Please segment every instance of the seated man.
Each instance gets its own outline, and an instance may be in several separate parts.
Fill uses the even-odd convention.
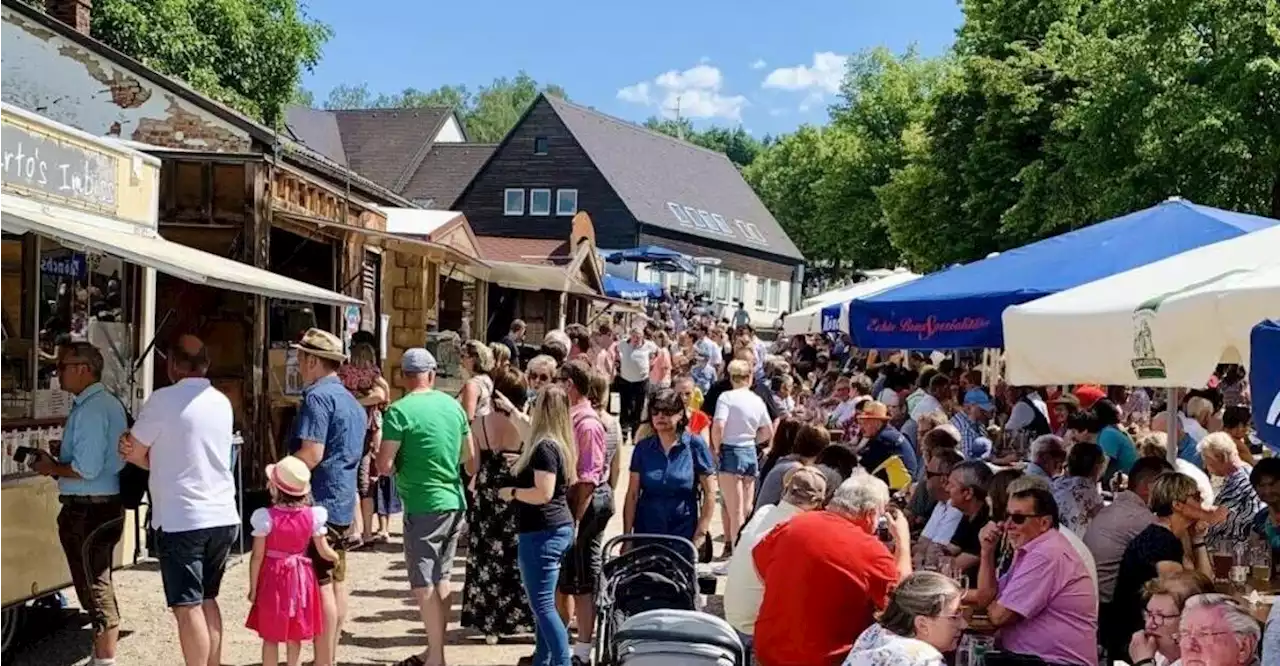
[[[1001,649],[1011,653],[1037,657],[1051,664],[1095,665],[1097,661],[1097,595],[1085,564],[1075,549],[1058,529],[1058,508],[1051,492],[1037,485],[1011,492],[1007,505],[1007,520],[1005,524],[990,523],[981,530],[981,551],[977,589],[971,595],[976,605],[987,609],[992,624],[1000,628]],[[1003,577],[997,578],[996,561],[1002,539],[1008,539],[1016,550],[1011,566]]]
[[[886,514],[895,550],[892,555],[875,535],[876,525],[888,508],[889,494],[886,484],[863,470],[857,470],[836,490],[825,511],[806,512],[777,527],[754,548],[752,555],[756,570],[764,584],[764,595],[754,629],[753,646],[760,663],[770,666],[838,666],[851,649],[853,640],[872,624],[874,611],[885,609],[891,589],[911,571],[908,527],[904,516],[895,510]]]
[[[953,535],[962,518],[962,514],[948,499],[948,479],[954,467],[964,461],[961,456],[955,449],[939,449],[932,454],[927,466],[923,492],[927,492],[935,501],[934,507],[923,530],[912,551],[914,566],[918,568],[927,563],[936,562],[944,553],[944,547],[951,543]]]

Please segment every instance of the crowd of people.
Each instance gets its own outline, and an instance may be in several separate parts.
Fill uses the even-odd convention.
[[[386,516],[402,509],[408,583],[423,618],[426,646],[399,664],[442,666],[452,590],[451,571],[460,545],[467,551],[461,623],[493,643],[532,629],[537,642],[527,664],[563,666],[590,663],[604,528],[619,510],[625,532],[677,536],[691,540],[723,581],[724,615],[758,663],[768,666],[930,666],[945,662],[969,634],[997,636],[986,663],[1092,666],[1113,659],[1137,666],[1177,663],[1240,666],[1280,661],[1280,619],[1264,628],[1219,562],[1265,566],[1267,581],[1280,557],[1280,458],[1262,457],[1249,432],[1249,395],[1242,373],[1230,367],[1173,406],[1125,387],[1009,387],[988,377],[964,354],[863,354],[841,339],[807,335],[767,342],[749,324],[676,301],[637,322],[616,318],[546,332],[532,354],[519,319],[501,341],[461,344],[466,381],[457,398],[435,389],[437,360],[423,347],[407,351],[399,364],[404,394],[396,400],[359,341],[348,357],[341,339],[313,328],[295,346],[305,387],[285,458],[266,469],[273,502],[252,514],[251,626],[263,639],[263,662],[298,664],[302,643],[313,642],[318,666],[333,666],[347,610],[344,555],[355,544],[377,539]],[[110,478],[126,462],[153,469],[150,487],[164,588],[188,666],[218,664],[223,623],[216,599],[238,523],[231,472],[231,406],[204,377],[209,355],[200,340],[184,335],[167,358],[172,385],[155,392],[131,428],[122,417],[90,432],[74,423],[112,409],[94,389],[103,365],[90,346],[69,346],[58,368],[77,397],[59,459],[37,463],[63,485],[66,543],[120,510]],[[98,620],[95,664],[112,664],[118,619],[107,572],[85,553],[76,591]],[[625,495],[617,494],[626,446],[631,446]],[[717,553],[710,535],[717,519],[723,538]]]

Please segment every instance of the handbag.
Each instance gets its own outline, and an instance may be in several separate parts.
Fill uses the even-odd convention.
[[[126,510],[138,510],[147,494],[149,486],[149,470],[127,462],[119,472],[119,492],[121,503]],[[127,429],[131,429],[134,425],[134,418],[122,401],[117,398],[126,416]]]

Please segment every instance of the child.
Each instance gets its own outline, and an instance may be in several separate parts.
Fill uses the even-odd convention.
[[[253,603],[245,626],[258,632],[263,641],[262,656],[264,666],[278,666],[278,643],[285,642],[288,666],[300,665],[302,641],[311,641],[320,635],[323,625],[319,587],[307,547],[313,543],[321,557],[334,562],[339,557],[325,539],[327,514],[324,508],[311,506],[310,485],[310,470],[300,459],[290,456],[265,469],[273,504],[268,508],[257,509],[250,517],[254,541],[250,567],[251,582],[249,600]]]

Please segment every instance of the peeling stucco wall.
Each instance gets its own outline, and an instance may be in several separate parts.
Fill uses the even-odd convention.
[[[0,32],[4,58],[0,62],[0,97],[7,102],[95,135],[115,136],[160,146],[211,151],[248,151],[252,145],[249,134],[129,70],[108,60],[5,7]]]

